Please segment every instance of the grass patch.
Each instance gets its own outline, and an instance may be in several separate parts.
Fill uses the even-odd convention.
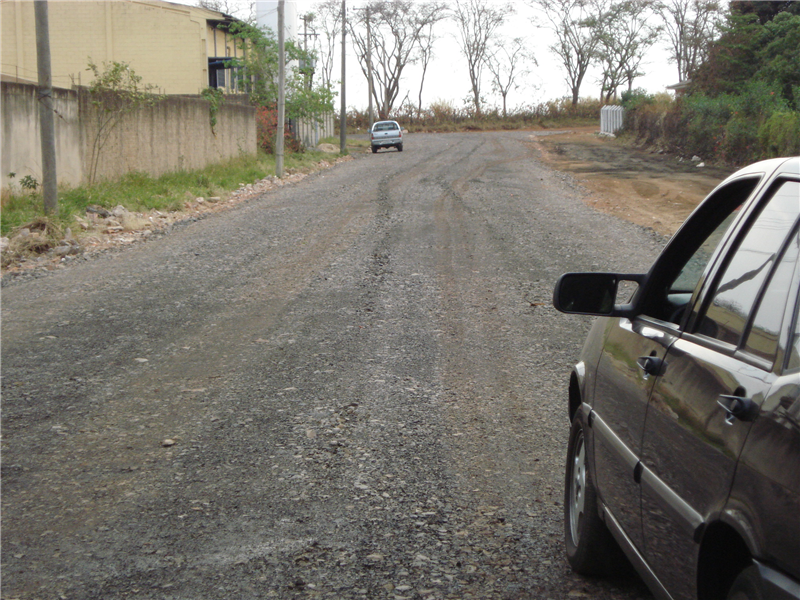
[[[224,197],[244,184],[249,184],[275,174],[275,157],[259,151],[255,157],[240,157],[196,171],[180,171],[154,177],[138,172],[130,173],[117,180],[98,182],[92,185],[60,189],[58,198],[59,214],[50,220],[60,229],[73,226],[75,216],[83,216],[89,206],[98,206],[108,209],[121,205],[132,212],[146,212],[152,210],[166,212],[180,210],[187,199],[198,197]],[[44,215],[42,193],[25,193],[15,190],[4,190],[0,218],[0,233],[5,237],[15,229],[30,224]],[[303,153],[286,154],[284,158],[285,170],[301,171],[312,170],[318,163],[338,156],[310,150]]]

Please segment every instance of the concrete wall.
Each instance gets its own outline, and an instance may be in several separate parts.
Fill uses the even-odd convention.
[[[242,50],[236,48],[233,38],[215,29],[217,21],[226,19],[221,13],[200,8],[150,0],[79,1],[64,0],[48,2],[53,84],[63,88],[90,84],[94,75],[86,69],[90,58],[103,71],[103,63],[127,62],[144,83],[157,86],[162,94],[198,94],[209,85],[208,60],[210,56],[241,56]],[[2,53],[2,75],[4,81],[36,83],[38,79],[35,39],[34,5],[30,0],[3,0],[0,4],[0,46]]]
[[[217,123],[213,132],[210,125],[209,102],[199,97],[170,96],[152,106],[126,115],[111,132],[99,155],[97,179],[115,178],[132,171],[140,171],[155,176],[177,170],[194,170],[241,155],[254,155],[257,151],[255,108],[238,102],[223,102],[217,115]],[[42,181],[40,152],[38,106],[35,86],[5,83],[1,84],[2,106],[2,188],[29,174]],[[57,173],[59,183],[75,186],[88,181],[91,172],[93,151],[98,131],[97,110],[85,90],[55,90],[56,107]],[[16,176],[12,181],[7,175],[16,171]]]
[[[11,183],[18,184],[23,177],[30,175],[42,182],[41,150],[37,90],[35,86],[21,84],[1,83],[0,88],[0,115],[2,126],[2,143],[0,155],[0,173],[3,189]],[[58,181],[72,186],[80,184],[83,176],[83,148],[78,110],[78,94],[72,90],[54,89],[53,99],[56,112],[55,123],[55,133]],[[13,179],[8,177],[12,172],[17,174]]]

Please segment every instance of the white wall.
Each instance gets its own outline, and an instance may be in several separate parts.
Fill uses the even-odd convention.
[[[256,16],[257,24],[262,27],[266,26],[271,29],[277,40],[278,26],[278,1],[274,0],[256,0]],[[298,13],[297,2],[289,0],[284,1],[284,18],[285,40],[297,40],[298,24]]]

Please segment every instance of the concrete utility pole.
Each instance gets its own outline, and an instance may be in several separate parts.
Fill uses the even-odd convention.
[[[367,59],[368,81],[368,112],[369,130],[371,131],[373,123],[373,78],[371,56],[371,22],[370,8],[368,4],[366,8],[367,43]]]
[[[278,33],[279,55],[278,107],[277,122],[277,128],[275,148],[276,160],[276,177],[283,178],[284,159],[285,107],[285,38],[284,16],[285,0],[279,0],[278,5]]]
[[[39,94],[40,135],[41,143],[44,209],[45,214],[54,214],[58,212],[55,139],[54,122],[54,111],[49,37],[48,4],[46,0],[41,0],[34,2]]]
[[[342,14],[342,58],[341,73],[342,77],[341,88],[340,127],[340,153],[346,152],[346,101],[345,96],[346,66],[346,0],[342,0],[342,4],[341,8]]]
[[[312,33],[308,33],[308,23],[313,20],[313,14],[306,14],[300,18],[302,18],[304,25],[303,24],[304,51],[306,54],[306,63],[303,68],[306,88],[310,90],[312,87],[312,82],[315,71],[315,61],[308,60],[308,37],[316,37],[317,35],[312,28]]]

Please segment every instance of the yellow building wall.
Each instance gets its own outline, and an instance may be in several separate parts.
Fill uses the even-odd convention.
[[[89,58],[103,71],[103,62],[127,62],[145,84],[155,85],[164,94],[197,94],[208,86],[208,56],[214,57],[214,39],[217,43],[217,56],[241,55],[241,50],[235,50],[232,36],[227,36],[227,55],[224,33],[211,28],[208,19],[223,19],[222,14],[204,9],[157,1],[131,0],[93,1],[50,0],[48,5],[53,86],[69,88],[73,85],[88,85],[94,76],[87,69]],[[36,83],[38,79],[37,69],[34,8],[32,0],[1,0],[0,5],[2,42],[0,47],[3,79]]]

